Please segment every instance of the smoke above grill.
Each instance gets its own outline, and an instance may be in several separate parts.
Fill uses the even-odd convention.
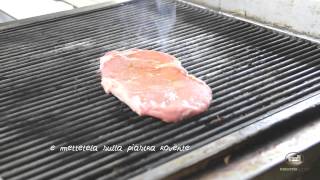
[[[169,36],[170,31],[172,30],[175,24],[176,20],[176,5],[172,3],[169,3],[165,1],[158,0],[154,0],[154,6],[151,7],[140,1],[136,3],[138,4],[140,10],[144,9],[145,10],[149,10],[151,9],[156,13],[147,17],[143,13],[136,15],[138,16],[137,21],[140,25],[140,26],[136,34],[137,34],[138,38],[144,41],[147,40],[153,39],[154,32],[149,32],[151,26],[153,30],[155,30],[158,38],[157,39],[154,43],[155,43],[160,47],[159,50],[162,51],[167,51],[169,44],[170,39],[172,41]],[[131,43],[129,42],[125,42],[126,45]]]
[[[162,50],[165,50],[167,47],[169,39],[169,33],[174,25],[176,21],[176,7],[174,4],[170,4],[163,2],[165,1],[156,0],[156,4],[159,16],[160,17],[162,17],[160,21],[155,21],[156,26],[157,28],[158,34],[160,38],[160,42],[159,42],[162,48]],[[165,18],[168,21],[164,21]]]

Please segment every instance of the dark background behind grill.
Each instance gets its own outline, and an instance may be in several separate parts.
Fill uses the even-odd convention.
[[[189,145],[194,149],[280,110],[319,92],[320,88],[320,50],[318,45],[298,38],[292,37],[179,2],[162,1],[171,5],[176,4],[176,21],[171,30],[172,19],[159,13],[155,2],[142,0],[115,7],[54,20],[41,22],[0,31],[0,173],[4,178],[17,179],[46,179],[54,177],[64,179],[121,178],[125,179],[154,167],[182,154],[182,152],[102,152],[68,152],[48,151],[51,145],[61,146],[72,145],[99,145],[100,149],[105,145],[119,144],[125,146],[134,144],[163,145],[184,144]],[[207,82],[213,93],[213,101],[208,111],[200,115],[177,124],[167,124],[149,117],[139,117],[112,95],[106,95],[100,85],[99,68],[99,59],[106,51],[130,48],[154,49],[170,53],[180,59],[184,67],[191,73]],[[159,37],[158,22],[162,22],[160,27],[170,31],[166,43],[160,43],[164,37]]]

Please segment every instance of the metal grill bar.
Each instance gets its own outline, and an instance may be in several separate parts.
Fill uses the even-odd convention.
[[[75,153],[49,152],[50,145],[63,146],[71,144],[110,145],[116,144],[126,146],[133,144],[147,144],[160,146],[166,144],[189,144],[194,149],[222,137],[227,133],[238,129],[247,124],[252,123],[320,91],[320,50],[318,45],[307,41],[292,37],[224,16],[180,2],[164,1],[168,5],[176,5],[176,23],[171,27],[172,19],[159,15],[155,2],[141,0],[102,10],[89,12],[74,16],[0,31],[1,46],[0,51],[0,144],[0,172],[4,177],[12,179],[46,179],[54,177],[60,179],[111,179],[115,178],[126,179],[183,154],[183,153],[159,151],[155,153],[145,152],[79,152]],[[175,124],[168,124],[146,117],[139,117],[111,95],[106,95],[100,87],[98,70],[98,58],[109,49],[143,48],[165,51],[179,58],[188,71],[207,82],[214,92],[213,104],[208,111],[197,117]],[[160,44],[164,37],[160,37],[155,23],[159,21],[163,22],[162,29],[171,28],[165,45]],[[137,8],[141,14],[136,14]]]

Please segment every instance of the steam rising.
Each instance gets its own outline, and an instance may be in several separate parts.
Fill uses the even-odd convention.
[[[169,35],[169,34],[173,27],[176,21],[176,8],[174,4],[159,0],[154,0],[156,5],[152,7],[152,11],[156,11],[155,15],[153,15],[146,17],[143,13],[138,15],[143,22],[139,22],[141,25],[138,31],[137,35],[141,41],[146,41],[151,42],[149,41],[153,38],[156,30],[157,40],[150,43],[157,43],[161,51],[165,51],[168,47],[168,41],[170,40]],[[151,8],[143,4],[140,4],[140,9]],[[151,30],[152,32],[146,33]]]
[[[169,4],[159,0],[156,0],[156,4],[158,12],[161,18],[161,20],[155,22],[157,28],[158,34],[158,35],[160,38],[160,45],[163,50],[167,49],[169,38],[169,33],[176,21],[176,7],[172,4],[171,3]]]

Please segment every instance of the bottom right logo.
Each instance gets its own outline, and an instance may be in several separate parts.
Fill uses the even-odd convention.
[[[297,152],[290,152],[292,153],[288,153],[285,158],[286,159],[286,163],[289,165],[295,166],[299,166],[299,165],[303,164],[304,160],[304,158],[302,154]]]

